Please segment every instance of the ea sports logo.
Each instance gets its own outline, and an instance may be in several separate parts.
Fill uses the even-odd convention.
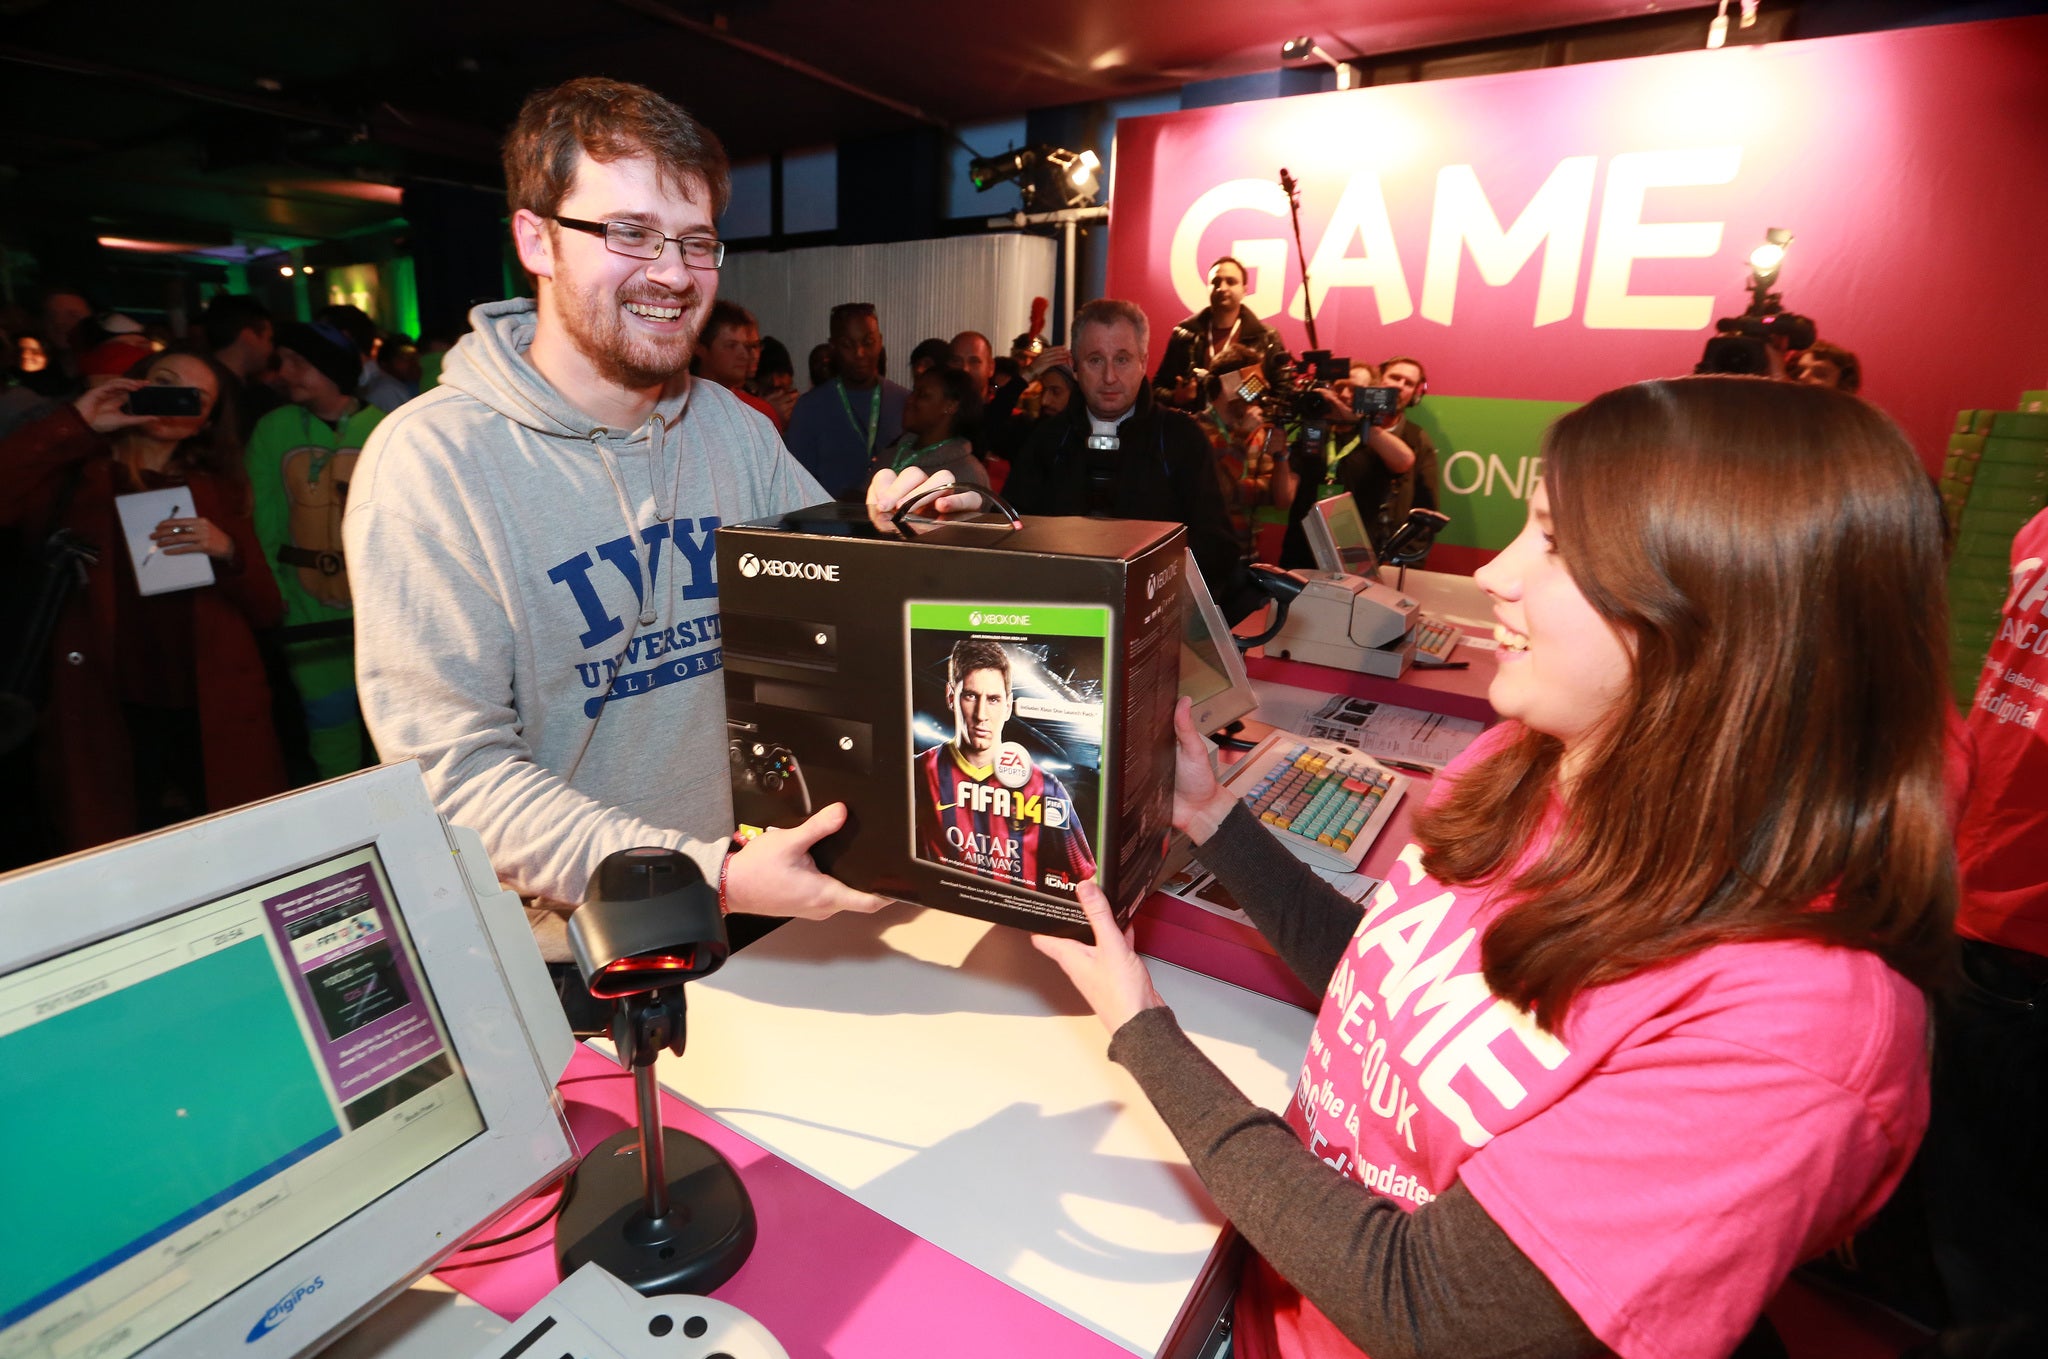
[[[994,758],[994,771],[996,779],[1003,787],[1014,790],[1022,788],[1030,779],[1032,771],[1030,755],[1022,745],[1015,742],[1004,742],[998,748]]]
[[[754,554],[750,552],[741,555],[737,564],[743,577],[752,578],[759,574],[761,567],[760,559]]]

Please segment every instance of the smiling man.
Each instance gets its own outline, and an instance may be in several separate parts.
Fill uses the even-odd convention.
[[[686,370],[716,293],[723,248],[714,226],[729,197],[728,162],[715,136],[654,91],[609,80],[579,79],[529,98],[503,150],[514,241],[538,298],[485,304],[472,311],[473,330],[449,354],[440,385],[384,421],[368,445],[349,493],[345,532],[356,610],[359,691],[382,757],[420,759],[441,812],[480,833],[499,875],[526,898],[545,955],[568,959],[563,923],[607,853],[641,845],[677,846],[691,855],[735,911],[813,917],[881,904],[816,872],[808,848],[843,823],[844,807],[831,805],[794,830],[769,832],[727,859],[730,830],[714,529],[824,500],[823,491],[783,450],[769,423],[714,381],[693,381]]]

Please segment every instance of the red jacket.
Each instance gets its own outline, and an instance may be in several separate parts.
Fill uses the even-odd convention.
[[[101,551],[84,590],[71,594],[52,638],[47,702],[39,732],[39,765],[51,812],[67,850],[78,850],[134,834],[137,828],[130,751],[117,667],[117,589],[134,589],[111,556],[127,550],[113,499],[121,488],[109,445],[68,405],[0,441],[0,526],[18,526],[39,538],[51,528],[53,511],[74,465],[80,475],[62,523]],[[194,474],[189,481],[194,513],[222,528],[237,544],[236,567],[216,566],[216,583],[192,591],[193,652],[207,809],[215,812],[281,792],[288,786],[255,630],[279,625],[283,607],[249,516],[230,488],[208,474]]]

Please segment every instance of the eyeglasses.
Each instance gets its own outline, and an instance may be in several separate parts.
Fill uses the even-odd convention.
[[[725,243],[715,238],[697,236],[671,237],[645,225],[621,221],[595,222],[557,216],[552,219],[564,227],[602,237],[608,251],[626,256],[646,260],[660,259],[666,244],[672,242],[677,245],[683,261],[688,267],[714,269],[721,267],[725,253]]]

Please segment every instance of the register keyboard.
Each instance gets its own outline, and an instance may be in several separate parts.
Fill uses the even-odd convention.
[[[1448,664],[1452,653],[1462,639],[1461,630],[1445,621],[1419,613],[1410,630],[1415,643],[1414,660],[1420,666]]]
[[[1277,730],[1230,770],[1227,784],[1276,837],[1301,859],[1315,866],[1341,872],[1355,871],[1406,791],[1408,781],[1352,747]]]

